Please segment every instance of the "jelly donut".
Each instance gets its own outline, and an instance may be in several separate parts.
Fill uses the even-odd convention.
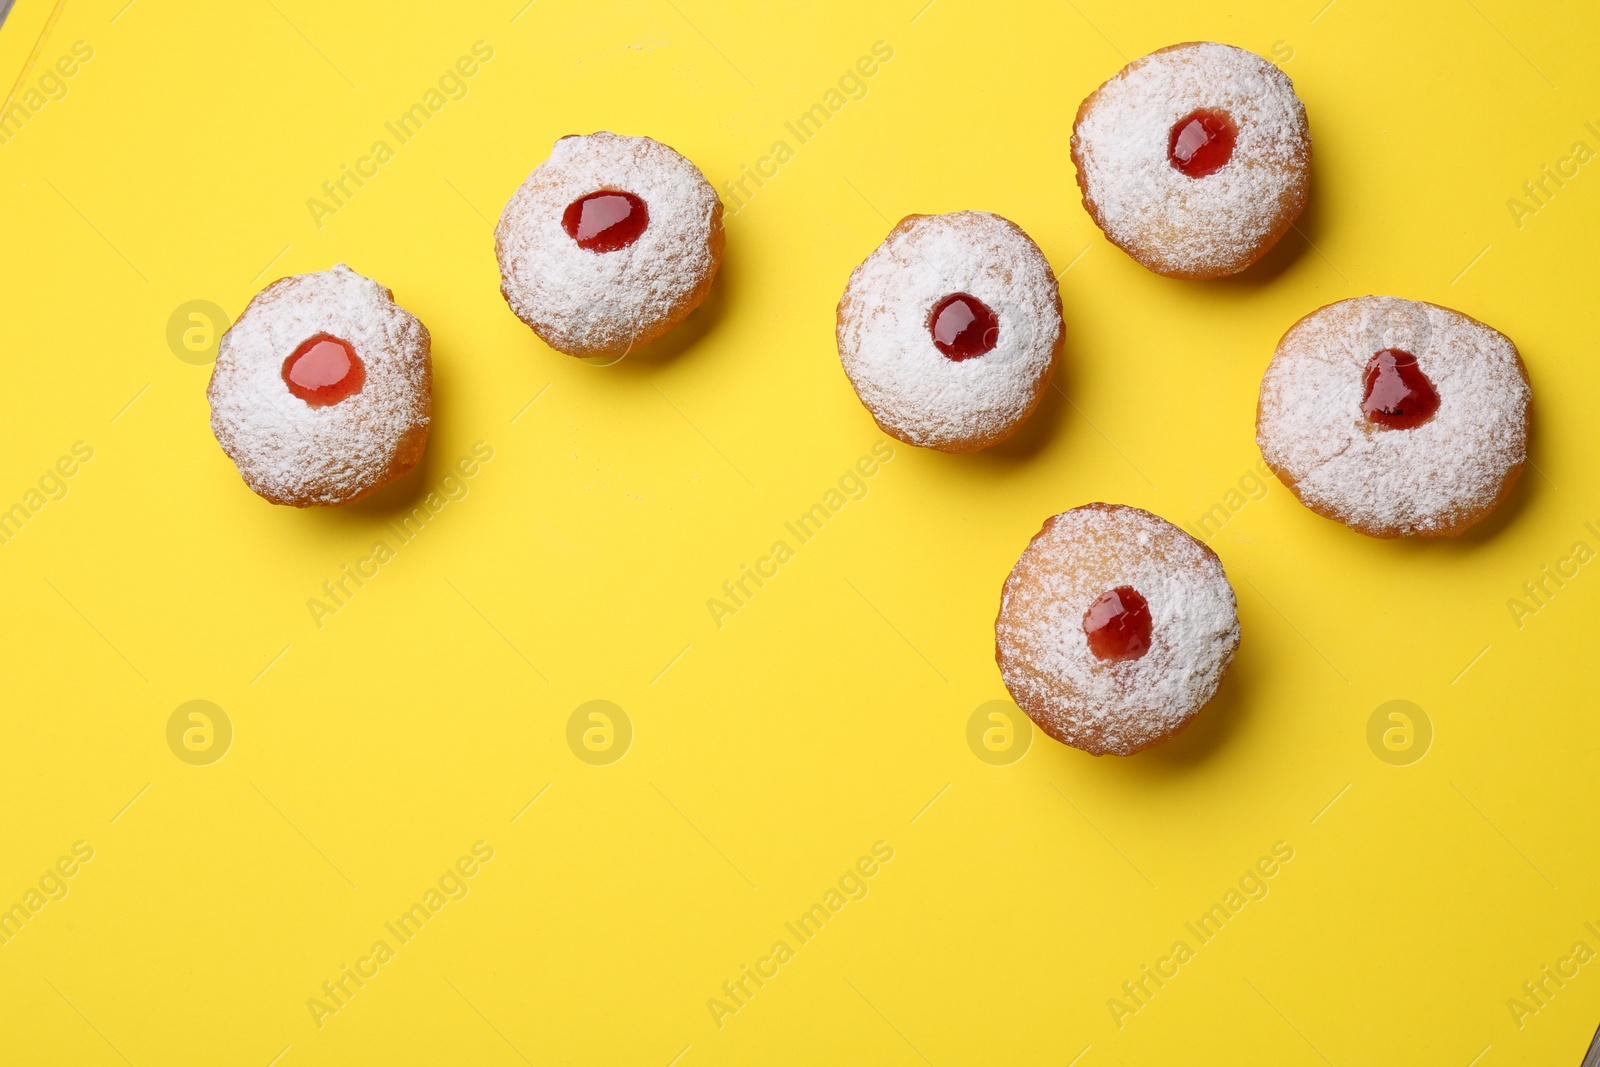
[[[1004,683],[1014,700],[1050,737],[1092,754],[1129,755],[1175,735],[1212,699],[1235,654],[1240,636],[1234,592],[1216,555],[1205,545],[1160,517],[1133,507],[1092,502],[1046,520],[1005,581],[996,626],[996,657]]]
[[[1296,322],[1282,338],[1262,380],[1257,413],[1257,439],[1263,458],[1280,480],[1312,511],[1376,538],[1455,536],[1485,517],[1510,493],[1525,463],[1531,390],[1517,349],[1507,337],[1462,313],[1430,303],[1368,295],[1327,305]]]
[[[390,290],[341,264],[329,270],[281,279],[259,292],[221,340],[207,393],[213,432],[249,487],[271,503],[299,506],[346,504],[406,474],[419,461],[428,439],[431,411],[430,333],[416,317],[395,303]]]
[[[549,346],[573,356],[619,356],[659,338],[688,316],[708,296],[725,244],[721,200],[696,166],[671,148],[652,139],[602,133],[562,137],[506,204],[495,234],[503,294],[513,312]]]
[[[1279,240],[1303,210],[1308,191],[1311,149],[1304,108],[1289,78],[1272,63],[1246,50],[1218,43],[1186,43],[1169,47],[1134,60],[1084,100],[1077,113],[1070,145],[1084,206],[1109,239],[1150,271],[1175,278],[1206,279],[1238,273],[1253,264]]]
[[[994,213],[965,211],[946,215],[908,215],[852,273],[837,309],[836,340],[843,368],[861,401],[883,431],[906,443],[950,452],[974,452],[1007,438],[1032,414],[1049,382],[1064,334],[1057,281],[1043,253],[1019,227]]]

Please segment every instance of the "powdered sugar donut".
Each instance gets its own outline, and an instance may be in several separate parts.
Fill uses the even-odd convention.
[[[417,317],[395,304],[390,290],[341,264],[329,270],[281,279],[260,292],[221,339],[207,393],[213,433],[250,488],[273,503],[299,506],[344,504],[370,493],[408,472],[420,459],[428,438],[431,410],[430,334]]]
[[[1531,390],[1515,344],[1499,332],[1459,312],[1430,303],[1368,295],[1326,306],[1301,319],[1283,336],[1263,377],[1258,407],[1257,440],[1265,461],[1307,508],[1373,537],[1454,536],[1484,518],[1510,493],[1525,463]]]
[[[1051,737],[1092,754],[1128,755],[1175,735],[1211,700],[1231,663],[1240,638],[1235,596],[1216,554],[1190,535],[1146,510],[1094,502],[1050,518],[1026,548],[1004,584],[996,629],[996,656],[1005,685],[1016,703]]]
[[[1252,265],[1274,245],[1302,212],[1308,192],[1311,149],[1304,108],[1287,76],[1269,61],[1243,49],[1216,43],[1190,43],[1171,46],[1131,62],[1081,103],[1070,144],[1084,206],[1108,238],[1149,270],[1172,277],[1202,279],[1234,274]]]
[[[694,164],[667,146],[649,138],[600,133],[562,138],[510,199],[496,229],[496,250],[502,278],[502,292],[513,312],[552,348],[575,356],[620,355],[653,341],[681,322],[708,294],[725,248],[721,200]]]
[[[974,210],[941,215],[910,215],[854,270],[838,306],[836,332],[842,365],[863,404],[883,431],[906,443],[951,452],[974,452],[1006,438],[1034,411],[1050,378],[1064,333],[1058,284],[1044,255],[1020,227],[997,215]]]

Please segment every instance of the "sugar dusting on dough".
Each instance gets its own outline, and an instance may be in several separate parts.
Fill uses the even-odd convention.
[[[998,215],[973,210],[942,215],[914,216],[900,223],[852,274],[839,307],[837,342],[842,363],[861,400],[886,431],[913,445],[958,451],[982,447],[1007,435],[1032,411],[1049,378],[1062,334],[1059,288],[1045,256],[1021,229]],[[1000,323],[996,348],[978,357],[955,362],[938,352],[930,335],[929,318],[935,303],[958,291],[974,296],[994,311]]]
[[[395,304],[386,288],[341,264],[329,270],[282,279],[260,292],[221,340],[208,391],[213,432],[252,490],[277,503],[337,505],[376,488],[405,470],[393,470],[397,455],[414,463],[429,426],[431,406],[430,337],[417,317]],[[313,407],[291,394],[282,377],[283,363],[304,340],[324,331],[349,343],[363,363],[366,379],[359,393],[329,407]]]
[[[1137,59],[1104,84],[1088,102],[1071,139],[1086,197],[1110,240],[1126,249],[1139,248],[1141,261],[1162,274],[1210,276],[1241,270],[1273,229],[1285,230],[1302,205],[1294,200],[1309,166],[1310,146],[1304,108],[1286,74],[1262,57],[1227,44],[1199,43],[1176,46]],[[1239,129],[1229,164],[1205,178],[1191,179],[1169,164],[1168,151],[1172,125],[1200,107],[1226,110]]]
[[[1005,583],[996,628],[997,655],[1005,684],[1016,702],[1052,734],[1080,747],[1125,755],[1174,734],[1213,697],[1232,659],[1240,638],[1235,595],[1215,554],[1189,535],[1149,512],[1126,506],[1091,504],[1053,517],[1027,547]],[[1120,662],[1101,661],[1090,651],[1082,623],[1086,611],[1105,591],[1128,584],[1146,598],[1152,618],[1151,647],[1140,659]]]
[[[1516,348],[1506,336],[1458,312],[1432,304],[1369,295],[1329,305],[1299,321],[1282,339],[1262,381],[1257,439],[1266,461],[1294,482],[1295,493],[1308,505],[1377,536],[1422,535],[1453,531],[1493,506],[1525,460],[1530,392]],[[1362,415],[1363,374],[1372,355],[1386,347],[1411,352],[1439,395],[1440,405],[1430,420],[1412,429],[1382,429]]]
[[[601,133],[563,137],[507,203],[495,234],[504,294],[514,313],[556,350],[581,355],[624,351],[652,339],[689,310],[685,305],[702,299],[718,266],[722,240],[721,201],[693,162],[653,139]],[[573,201],[603,189],[629,192],[644,200],[650,217],[646,229],[632,245],[601,254],[583,249],[563,230],[562,215]]]

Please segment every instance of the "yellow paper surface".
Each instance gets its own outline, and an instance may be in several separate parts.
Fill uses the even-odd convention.
[[[0,546],[6,662],[0,906],[21,906],[0,947],[4,1061],[99,1064],[572,1063],[1576,1064],[1600,1015],[1593,660],[1600,598],[1593,297],[1600,121],[1594,11],[1507,3],[1114,4],[821,3],[779,8],[698,0],[436,4],[71,0],[46,38],[0,152],[4,221],[0,507],[24,509]],[[1523,351],[1536,395],[1532,461],[1514,498],[1479,530],[1451,543],[1378,543],[1311,514],[1259,470],[1252,423],[1260,374],[1285,328],[1318,305],[1372,291],[1452,305],[1505,331]],[[1135,758],[1095,760],[1027,729],[1020,760],[983,748],[1000,685],[991,633],[1001,580],[1046,516],[1094,499],[1141,505],[1206,536],[1238,590],[1244,644],[1219,697],[1180,739]],[[1307,105],[1316,154],[1310,209],[1276,252],[1240,279],[1197,285],[1152,276],[1106,242],[1079,205],[1067,144],[1078,102],[1131,57],[1181,40],[1226,40],[1278,61]],[[208,430],[205,304],[234,317],[267,281],[343,262],[379,280],[433,332],[436,416],[425,463],[399,486],[342,511],[275,508],[247,491]],[[1060,386],[1012,443],[968,457],[886,446],[837,365],[833,310],[848,273],[905,213],[994,210],[1024,226],[1060,271],[1067,332]],[[600,129],[655,136],[691,157],[728,198],[727,257],[710,302],[655,349],[603,368],[550,352],[509,313],[498,291],[492,221],[557,136]],[[21,0],[0,33],[0,83],[22,68],[55,4]],[[759,587],[743,576],[783,541],[793,554]],[[785,526],[820,502],[829,521],[803,544]],[[428,120],[403,140],[388,127],[420,103]],[[829,117],[803,140],[789,125],[817,104]]]

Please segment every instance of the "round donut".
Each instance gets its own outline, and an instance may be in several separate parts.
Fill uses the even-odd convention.
[[[1093,502],[1050,518],[1029,544],[1004,583],[996,629],[996,657],[1003,680],[1014,701],[1052,738],[1095,755],[1128,755],[1174,736],[1212,699],[1232,661],[1240,639],[1235,595],[1218,558],[1208,547],[1164,519],[1134,507]]]
[[[1257,441],[1265,462],[1306,507],[1363,533],[1377,538],[1455,536],[1487,516],[1512,491],[1526,459],[1531,389],[1515,344],[1497,331],[1460,312],[1429,303],[1369,295],[1330,304],[1297,321],[1282,338],[1262,379],[1257,416]]]
[[[1064,337],[1059,286],[1045,256],[1021,228],[1001,216],[976,210],[946,214],[906,216],[852,273],[837,309],[836,338],[843,368],[862,403],[883,431],[908,444],[957,453],[981,450],[1010,436],[1036,408],[1049,381]]]
[[[512,311],[550,347],[574,356],[620,356],[658,339],[687,317],[707,297],[724,252],[723,204],[696,165],[669,147],[650,138],[601,133],[563,137],[508,201],[496,229],[496,252],[502,279],[502,292]]]
[[[416,317],[396,304],[389,289],[341,264],[329,270],[281,279],[259,292],[221,340],[207,392],[213,433],[249,487],[269,502],[300,507],[345,504],[374,491],[407,473],[418,463],[428,439],[431,413],[430,333]]]
[[[1309,186],[1311,147],[1304,109],[1289,78],[1275,65],[1249,51],[1218,43],[1177,44],[1132,61],[1081,103],[1070,144],[1084,206],[1107,238],[1152,272],[1177,278],[1206,279],[1239,273],[1258,260],[1286,233],[1305,206]]]

